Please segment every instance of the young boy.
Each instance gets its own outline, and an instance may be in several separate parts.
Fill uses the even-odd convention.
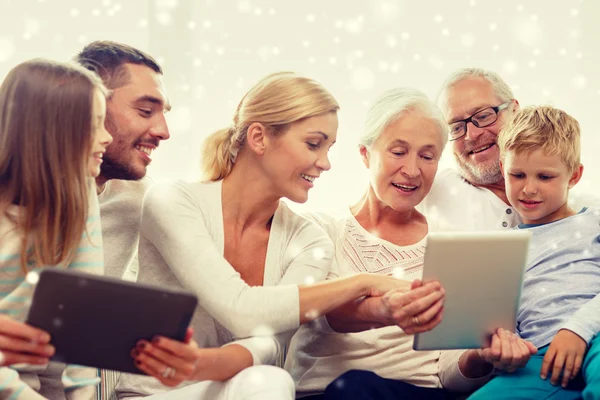
[[[578,122],[566,113],[553,107],[529,107],[519,111],[500,133],[498,139],[502,172],[505,179],[507,196],[511,204],[519,213],[523,222],[518,228],[531,230],[532,235],[519,312],[517,318],[517,333],[524,339],[533,343],[539,350],[529,361],[525,367],[510,374],[501,374],[472,395],[469,399],[580,399],[600,399],[600,336],[596,336],[600,330],[600,211],[595,209],[571,210],[568,205],[568,192],[581,178],[583,167],[580,163],[580,130]],[[586,386],[583,393],[571,381],[581,370]]]

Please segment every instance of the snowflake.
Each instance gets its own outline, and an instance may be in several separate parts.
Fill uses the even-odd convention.
[[[251,331],[252,336],[272,336],[275,334],[274,330],[270,327],[266,325],[262,324],[255,326],[255,328]]]
[[[517,63],[511,60],[508,60],[503,63],[503,67],[502,67],[505,72],[509,74],[513,74],[516,72],[517,68]]]
[[[363,91],[373,89],[375,77],[372,71],[367,67],[362,66],[357,68],[353,72],[351,82],[353,88],[358,91]]]
[[[398,6],[396,2],[390,1],[383,1],[375,7],[375,16],[380,20],[386,22],[391,22],[396,20],[399,12]]]
[[[39,276],[38,272],[32,271],[30,271],[26,276],[25,280],[26,280],[27,283],[33,285],[37,284],[39,280]]]
[[[442,70],[444,68],[444,64],[443,60],[439,57],[435,55],[430,55],[429,58],[429,62],[432,67],[438,70]]]
[[[357,34],[361,32],[363,27],[361,22],[359,18],[355,19],[350,19],[345,22],[345,27],[348,32],[353,34]]]
[[[463,34],[461,37],[461,44],[465,47],[469,48],[472,47],[475,42],[475,36],[471,34]]]
[[[310,310],[306,312],[305,316],[307,319],[312,321],[313,320],[317,319],[319,316],[319,314],[317,310]]]
[[[165,26],[170,24],[172,19],[171,14],[167,11],[161,11],[156,14],[156,19],[158,23]]]
[[[395,267],[392,271],[392,276],[397,279],[401,279],[405,276],[405,272],[403,268],[399,267]]]
[[[177,0],[155,0],[155,4],[157,8],[170,9],[172,9],[177,6]]]
[[[587,81],[586,77],[583,75],[579,75],[573,78],[573,85],[578,89],[583,89],[586,87]]]
[[[194,93],[194,97],[199,100],[200,100],[204,97],[205,93],[205,89],[203,85],[199,85],[195,88]]]
[[[249,0],[242,0],[238,2],[238,6],[237,8],[240,13],[248,13],[251,11],[252,7],[252,6]]]
[[[393,48],[394,47],[396,46],[397,42],[396,37],[392,35],[388,35],[386,38],[386,42],[388,46]]]

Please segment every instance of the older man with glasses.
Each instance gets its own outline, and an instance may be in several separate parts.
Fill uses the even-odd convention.
[[[457,71],[447,78],[438,97],[438,104],[444,113],[449,126],[449,138],[454,156],[459,168],[447,169],[438,172],[435,182],[429,194],[418,208],[426,215],[432,230],[487,230],[510,229],[521,222],[519,215],[509,204],[505,191],[504,180],[500,170],[499,151],[496,143],[498,134],[505,122],[510,120],[519,107],[519,102],[515,99],[511,89],[499,75],[491,71],[475,68],[465,68]],[[571,193],[569,202],[577,211],[583,206],[600,206],[600,199],[579,193]]]

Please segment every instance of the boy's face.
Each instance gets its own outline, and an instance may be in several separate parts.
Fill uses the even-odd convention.
[[[542,224],[556,221],[574,214],[568,207],[567,203],[569,190],[579,181],[583,169],[581,165],[574,172],[570,171],[558,155],[548,155],[540,149],[529,153],[521,153],[507,152],[501,167],[504,175],[508,200],[519,213],[526,224]]]

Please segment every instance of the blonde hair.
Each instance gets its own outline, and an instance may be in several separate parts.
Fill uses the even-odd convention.
[[[560,155],[561,159],[571,173],[580,166],[580,127],[577,120],[562,110],[549,106],[533,106],[520,109],[511,121],[507,122],[501,130],[498,137],[498,144],[500,152],[500,159],[504,160],[507,152],[522,153],[530,153],[539,149],[549,155]]]
[[[248,128],[253,123],[257,122],[263,124],[272,134],[276,135],[284,133],[292,123],[308,118],[329,112],[337,112],[339,105],[333,96],[319,83],[309,78],[300,76],[290,72],[278,72],[264,78],[248,91],[239,104],[235,113],[232,126],[218,131],[209,136],[204,143],[202,159],[205,180],[217,181],[226,177],[231,171],[238,153],[243,146]]]
[[[106,96],[106,91],[100,79],[93,73],[80,66],[40,59],[36,59],[19,64],[10,71],[0,86],[0,218],[11,218],[22,236],[20,262],[23,272],[27,272],[27,262],[32,260],[35,266],[54,265],[71,262],[85,230],[88,208],[88,195],[92,184],[89,169],[89,157],[92,146],[92,116],[94,91],[99,88]],[[14,206],[19,206],[24,212],[15,217],[9,210]]]

